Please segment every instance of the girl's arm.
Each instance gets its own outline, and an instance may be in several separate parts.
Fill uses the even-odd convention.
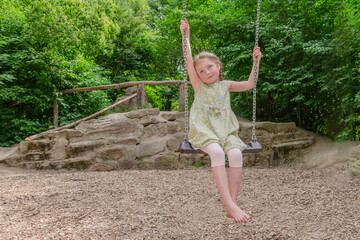
[[[254,86],[254,66],[253,64],[252,70],[249,77],[247,81],[235,82],[237,81],[228,81],[229,85],[229,91],[232,92],[240,92],[249,90],[253,88]],[[255,47],[253,53],[253,59],[256,60],[257,60],[257,76],[259,76],[259,68],[261,57],[260,47]]]
[[[188,23],[186,19],[186,21],[183,20],[181,21],[180,30],[183,36],[184,36],[184,30],[186,30],[186,38],[187,42],[186,47],[186,56],[187,70],[190,80],[192,86],[196,94],[196,92],[200,85],[200,81],[201,81],[198,76],[194,67],[192,55],[190,45],[190,36],[189,38],[190,32],[190,28]],[[184,49],[184,37],[181,37],[183,42],[182,46]]]

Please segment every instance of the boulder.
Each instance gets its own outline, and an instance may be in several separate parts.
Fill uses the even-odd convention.
[[[179,112],[167,111],[163,111],[162,113],[161,111],[161,116],[168,121],[172,121],[184,119],[185,117],[185,112]]]
[[[93,163],[92,158],[90,157],[75,157],[77,158],[72,158],[60,160],[55,160],[50,162],[49,165],[51,168],[56,169],[64,169],[62,168],[69,169],[74,169],[83,170],[89,168]]]
[[[124,115],[125,116],[128,118],[132,119],[136,118],[140,118],[153,115],[158,115],[160,113],[159,109],[155,108],[156,109],[145,109],[137,110],[129,112]]]
[[[156,124],[152,124],[145,127],[144,128],[144,133],[142,137],[143,138],[150,138],[156,136],[165,136],[169,133],[167,131],[167,127],[166,123],[160,123]]]
[[[15,158],[19,158],[20,156],[18,152],[18,146],[16,146],[14,147],[9,148],[5,147],[0,147],[0,163],[6,163],[7,158],[8,159]]]
[[[173,137],[170,137],[166,139],[166,144],[168,151],[175,152],[179,151],[180,142],[178,141],[179,140]]]
[[[58,159],[64,159],[67,157],[66,148],[66,147],[69,143],[69,141],[67,139],[58,137],[60,138],[58,138],[54,139],[55,143],[51,151],[50,152],[50,158],[55,160]]]
[[[96,163],[92,165],[88,170],[89,171],[96,171],[100,172],[116,170],[118,168],[115,166],[102,163]]]
[[[96,152],[96,157],[97,159],[106,160],[116,160],[118,161],[125,158],[127,155],[126,147],[122,145],[113,145],[113,146],[100,149]]]
[[[11,148],[0,148],[0,163],[5,163],[11,166],[17,166],[42,169],[52,168],[57,169],[88,169],[92,171],[108,171],[118,169],[175,169],[190,166],[204,166],[209,167],[211,163],[209,156],[205,154],[179,154],[179,145],[184,139],[184,113],[172,112],[161,112],[155,108],[149,108],[123,113],[116,113],[107,115],[103,117],[82,122],[73,129],[68,129],[50,133],[42,139],[19,143]],[[256,137],[263,147],[263,151],[257,154],[244,154],[244,166],[273,166],[291,162],[300,157],[303,151],[314,143],[314,138],[305,132],[297,129],[295,123],[285,123],[257,122],[256,127]],[[252,139],[252,123],[243,119],[239,118],[239,136],[246,144]]]
[[[171,154],[161,155],[157,155],[149,157],[143,158],[140,164],[139,163],[139,168],[143,170],[154,169],[178,169],[179,167],[179,155],[177,154],[169,153]]]
[[[165,150],[166,144],[166,140],[162,138],[158,139],[156,138],[152,138],[154,139],[149,139],[142,142],[137,146],[136,155],[139,158],[155,155],[158,153],[162,152]]]
[[[97,149],[105,144],[104,140],[88,140],[90,141],[85,141],[73,143],[69,144],[66,149],[67,155],[69,157],[74,157],[82,155],[87,155],[87,153],[94,150],[95,149]]]

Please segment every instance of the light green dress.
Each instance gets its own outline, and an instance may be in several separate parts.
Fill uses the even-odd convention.
[[[189,140],[193,147],[200,149],[203,149],[211,143],[218,143],[223,149],[225,153],[234,148],[238,148],[242,151],[247,147],[238,136],[239,124],[236,117],[231,108],[230,102],[229,81],[221,81],[211,84],[205,84],[202,81],[195,96],[195,99],[190,111],[189,124]]]

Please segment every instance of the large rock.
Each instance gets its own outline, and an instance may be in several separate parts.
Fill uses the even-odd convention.
[[[91,166],[88,170],[89,171],[100,171],[98,172],[109,171],[116,170],[117,168],[116,166],[102,163],[95,163],[95,164]]]
[[[158,115],[160,113],[159,109],[154,108],[152,109],[144,109],[132,111],[125,114],[126,117],[131,119],[138,118],[146,117],[154,115]]]
[[[151,169],[178,169],[179,167],[179,155],[173,154],[168,154],[166,155],[156,155],[147,157],[142,159],[141,163],[139,164],[139,168],[144,170]]]
[[[127,155],[126,147],[122,145],[114,145],[116,146],[107,147],[100,149],[96,152],[96,158],[103,160],[120,160],[124,159]]]
[[[170,137],[166,139],[166,145],[168,150],[172,152],[174,152],[178,151],[180,145],[180,141],[177,139],[173,137]]]
[[[50,167],[56,169],[60,169],[64,168],[69,169],[76,169],[83,170],[89,168],[93,163],[92,158],[90,157],[78,157],[74,158],[70,158],[68,159],[51,161],[49,164]],[[45,168],[46,168],[46,166],[42,166]]]
[[[154,136],[157,136],[162,137],[167,135],[168,134],[167,127],[166,123],[159,123],[157,124],[152,124],[145,127],[144,128],[144,136],[143,134],[142,138],[150,138]]]
[[[149,108],[123,113],[110,114],[103,117],[82,122],[73,129],[67,129],[47,134],[43,139],[19,143],[11,148],[0,148],[0,163],[6,163],[11,166],[20,166],[28,168],[49,169],[87,169],[93,171],[108,171],[118,169],[175,169],[190,166],[210,166],[211,162],[209,157],[205,154],[179,154],[179,145],[184,139],[184,113],[172,112],[160,112],[159,109]],[[244,154],[244,166],[262,165],[260,166],[278,165],[293,161],[301,156],[303,151],[314,143],[314,139],[305,132],[297,130],[295,123],[285,123],[257,122],[256,127],[256,137],[263,147],[263,152],[256,154]],[[252,138],[252,123],[243,119],[239,118],[239,136],[247,144]]]
[[[31,140],[33,141],[28,141],[20,142],[19,145],[19,152],[23,154],[29,152],[41,152],[48,151],[51,147],[51,145],[45,140]]]
[[[168,121],[170,121],[183,120],[185,117],[185,112],[179,112],[167,111],[163,111],[162,113],[161,111],[161,116]]]
[[[51,152],[50,153],[50,158],[55,160],[60,159],[65,159],[67,156],[66,147],[69,143],[69,141],[67,139],[60,137],[54,140],[55,143],[53,147]]]
[[[157,139],[150,139],[145,141],[141,143],[137,146],[136,155],[139,158],[141,158],[158,154],[159,153],[164,151],[166,146],[166,140],[161,138],[159,139],[155,138]]]
[[[104,140],[88,140],[90,141],[85,141],[72,143],[67,146],[67,156],[70,157],[74,157],[82,155],[88,155],[88,153],[93,151],[94,149],[98,149],[102,146],[104,146],[105,142]]]
[[[5,147],[0,147],[0,163],[6,163],[6,160],[13,158],[19,158],[20,156],[19,152],[18,147],[7,148]]]

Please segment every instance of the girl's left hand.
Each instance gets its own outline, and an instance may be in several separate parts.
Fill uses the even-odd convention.
[[[257,62],[260,62],[262,54],[261,55],[260,47],[254,47],[253,54],[253,60],[257,60]]]

